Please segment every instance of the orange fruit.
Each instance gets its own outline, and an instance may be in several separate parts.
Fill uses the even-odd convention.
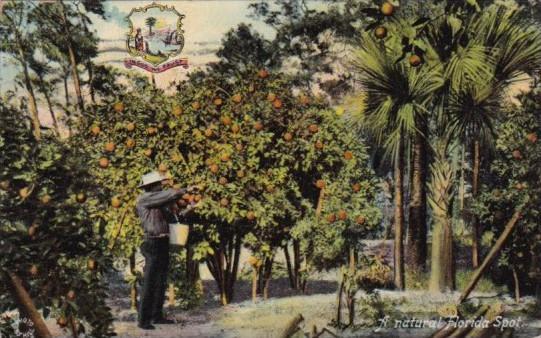
[[[118,113],[122,112],[124,109],[124,104],[121,102],[117,102],[113,105],[113,109]]]
[[[111,142],[107,142],[104,147],[104,150],[107,152],[114,152],[116,148],[116,147],[115,143]]]
[[[40,197],[40,202],[45,205],[49,204],[49,202],[50,202],[52,198],[49,194],[46,194]]]
[[[97,262],[93,258],[89,258],[87,261],[87,266],[88,270],[92,270],[90,271],[96,270],[97,266]]]
[[[37,231],[37,226],[33,224],[33,225],[28,228],[28,235],[31,237],[36,235]]]
[[[193,105],[191,105],[193,110],[199,110],[201,106],[199,102],[196,101],[191,104]]]
[[[387,30],[384,26],[380,26],[375,29],[374,33],[376,37],[376,38],[380,39],[384,39],[387,35]]]
[[[66,327],[68,323],[67,319],[63,316],[60,316],[57,320],[57,324],[62,328]]]
[[[414,54],[409,57],[409,62],[412,67],[416,67],[420,65],[422,62],[421,56]]]
[[[238,133],[240,131],[240,127],[236,124],[231,127],[231,131],[234,133]]]
[[[99,159],[99,166],[102,168],[107,168],[109,165],[109,160],[107,158],[103,157]]]
[[[2,180],[4,181],[0,181],[0,189],[4,190],[5,191],[9,190],[10,186],[10,181],[6,180]]]
[[[274,93],[270,92],[269,94],[268,92],[267,99],[268,101],[272,102],[276,99],[276,95]]]
[[[232,121],[230,117],[225,116],[221,118],[222,123],[227,126],[231,125]]]
[[[149,135],[153,135],[157,134],[158,129],[154,127],[151,127],[147,128],[147,134]]]
[[[182,199],[186,201],[187,201],[189,200],[191,195],[187,193],[186,193],[182,195]]]
[[[242,100],[242,95],[237,93],[232,96],[232,101],[236,103],[240,103]]]
[[[223,185],[227,184],[228,180],[227,182],[227,178],[223,177],[220,177],[218,181],[219,183],[219,184]]]
[[[289,142],[290,141],[293,139],[293,135],[291,133],[287,132],[288,133],[285,133],[283,137],[285,141]]]
[[[224,101],[220,98],[218,97],[213,100],[214,105],[219,106],[221,106],[223,102]]]
[[[255,213],[252,211],[248,211],[246,215],[246,217],[249,221],[253,221],[256,217]]]
[[[355,192],[359,192],[361,189],[361,185],[358,183],[356,183],[352,185],[352,190]]]
[[[29,269],[29,273],[32,277],[36,277],[38,275],[39,271],[38,266],[34,264],[33,263]]]
[[[345,210],[341,209],[342,210],[339,210],[338,214],[338,218],[343,221],[347,219],[347,212]]]
[[[258,71],[258,76],[263,79],[268,77],[269,73],[268,72],[266,69],[262,69]]]
[[[111,199],[111,206],[114,208],[118,208],[120,207],[122,203],[120,199],[116,196]]]
[[[135,123],[131,122],[126,125],[126,129],[129,131],[134,131],[136,127]]]
[[[270,185],[266,186],[266,191],[270,193],[273,193],[275,190],[274,186]]]
[[[238,170],[237,173],[236,172],[238,178],[242,178],[245,177],[245,172],[242,170]]]
[[[527,136],[528,141],[530,141],[532,143],[536,143],[538,138],[536,133],[529,133]]]
[[[356,222],[356,223],[360,225],[364,224],[366,220],[364,216],[360,215],[358,217],[357,215]]]
[[[223,153],[220,158],[222,160],[220,161],[226,162],[230,160],[230,155],[227,153]]]
[[[222,198],[220,201],[220,205],[223,207],[227,207],[229,204],[229,202],[227,198]]]
[[[299,99],[300,103],[304,105],[308,105],[310,102],[310,98],[306,95],[301,95]]]
[[[333,213],[326,215],[326,220],[330,223],[334,223],[336,220],[336,215]]]
[[[324,180],[320,179],[318,180],[317,180],[315,184],[317,188],[321,189],[325,187],[325,185],[326,185]]]
[[[148,157],[152,156],[153,151],[151,150],[153,149],[148,148],[144,150],[144,155]]]
[[[513,158],[518,159],[516,160],[521,159],[522,159],[522,155],[520,151],[518,150],[514,150],[512,153]]]
[[[173,115],[178,117],[182,115],[183,111],[181,107],[179,106],[174,106],[172,111]]]
[[[345,151],[344,154],[344,158],[347,160],[351,160],[353,157],[353,153],[350,151]]]
[[[281,100],[279,99],[275,99],[273,102],[273,107],[277,109],[278,109],[282,108],[283,104]]]
[[[194,199],[192,199],[196,202],[197,202],[201,201],[202,197],[202,196],[198,194],[199,195],[194,195]]]
[[[72,301],[75,300],[76,294],[74,290],[69,290],[66,296],[68,297],[66,298]]]
[[[254,125],[255,130],[257,131],[261,131],[263,128],[263,124],[261,122],[257,121]]]
[[[84,203],[86,200],[86,194],[83,192],[81,192],[76,195],[76,201],[79,203]]]
[[[212,173],[216,173],[220,170],[219,169],[218,165],[214,164],[211,164],[209,168]]]
[[[206,137],[210,138],[210,136],[211,138],[213,134],[213,130],[209,128],[207,128],[204,133]]]
[[[126,143],[126,147],[129,148],[133,148],[135,145],[135,140],[130,138],[128,139],[127,139]]]
[[[384,2],[380,8],[381,13],[385,16],[389,16],[393,15],[394,11],[394,7],[391,3],[387,2]]]
[[[238,143],[235,145],[235,149],[240,152],[241,150],[242,152],[243,148],[242,144]]]
[[[317,124],[311,124],[310,126],[309,124],[308,130],[312,133],[316,133],[320,130],[319,129]]]
[[[158,170],[163,173],[167,171],[168,168],[166,164],[164,163],[160,163],[158,167]]]
[[[93,126],[91,129],[91,133],[95,136],[99,135],[101,131],[100,127],[98,126]]]
[[[323,149],[324,145],[321,141],[316,141],[314,145],[316,149],[320,150]]]
[[[19,196],[24,199],[25,198],[27,198],[30,194],[31,192],[29,187],[24,187],[19,190]]]

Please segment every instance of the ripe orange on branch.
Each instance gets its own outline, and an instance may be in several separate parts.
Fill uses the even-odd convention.
[[[245,172],[242,170],[238,170],[236,174],[238,178],[242,178],[245,177]]]
[[[309,124],[308,130],[312,133],[317,133],[319,130],[319,128],[317,124],[311,124],[310,126]]]
[[[269,102],[273,102],[276,98],[276,95],[273,93],[271,92],[267,94],[267,99]]]
[[[45,205],[49,204],[52,198],[49,194],[44,194],[44,195],[40,197],[40,202]]]
[[[252,211],[248,211],[246,215],[246,217],[249,221],[253,221],[256,217],[255,213]]]
[[[86,194],[83,192],[81,192],[76,195],[76,201],[79,203],[84,203],[86,200]]]
[[[291,133],[287,132],[288,133],[285,133],[283,137],[285,141],[289,142],[290,141],[293,139],[293,135]]]
[[[66,296],[68,300],[72,301],[75,300],[76,296],[76,294],[74,290],[69,290]]]
[[[234,94],[232,97],[232,101],[236,103],[240,103],[242,100],[242,95],[240,94]]]
[[[109,160],[107,158],[103,157],[99,159],[99,165],[100,167],[105,169],[106,168],[109,166]]]
[[[257,131],[261,131],[263,128],[263,124],[261,122],[257,121],[254,125],[254,129]]]
[[[209,166],[210,171],[213,173],[217,173],[219,170],[219,168],[217,164],[213,164]]]
[[[385,16],[389,16],[393,15],[394,11],[394,7],[391,3],[387,2],[384,2],[380,8],[381,13]]]
[[[167,171],[168,169],[167,165],[164,163],[160,163],[158,167],[158,170],[163,173]]]
[[[323,149],[324,145],[321,141],[316,141],[314,145],[316,149],[320,150]]]
[[[201,107],[200,103],[197,101],[196,101],[191,104],[193,105],[191,105],[193,110],[199,110]]]
[[[338,218],[343,221],[345,221],[347,218],[347,213],[346,211],[342,209],[343,210],[339,210],[338,214]]]
[[[226,178],[222,176],[223,177],[220,177],[218,181],[220,183],[218,184],[225,185],[229,182],[228,181],[227,178]]]
[[[132,131],[134,131],[136,127],[135,123],[131,122],[126,125],[126,129],[131,132]]]
[[[98,126],[93,126],[91,129],[91,133],[95,136],[99,135],[101,131],[100,127]]]
[[[183,111],[181,107],[179,106],[174,106],[172,112],[174,116],[178,117],[182,115]]]
[[[528,141],[530,141],[532,143],[536,143],[538,138],[537,134],[535,133],[529,133],[527,136]]]
[[[336,220],[336,215],[333,213],[329,214],[326,217],[327,222],[332,223],[334,223]]]
[[[135,146],[135,140],[130,138],[126,140],[126,147],[131,149],[132,148]]]
[[[355,192],[359,192],[361,189],[361,185],[358,183],[356,183],[352,185],[352,190]]]
[[[520,151],[521,150],[514,150],[512,153],[513,158],[518,160],[521,159],[522,159],[522,155]]]
[[[152,156],[153,151],[151,150],[153,149],[148,148],[144,150],[144,155],[148,157]]]
[[[115,143],[111,142],[107,142],[104,147],[104,150],[107,152],[114,152],[116,148],[116,147]]]
[[[387,30],[384,26],[380,26],[375,29],[374,33],[376,37],[376,38],[380,39],[384,39],[387,35]]]
[[[24,187],[19,190],[19,196],[24,199],[25,198],[26,198],[30,195],[31,191],[32,190],[28,187]]]
[[[414,54],[410,56],[408,60],[409,60],[409,62],[412,67],[416,67],[420,65],[422,62],[422,60],[420,56],[416,54]]]
[[[242,144],[238,143],[235,145],[235,149],[240,152],[241,150],[242,152],[243,148]]]
[[[353,153],[350,151],[345,151],[344,154],[344,158],[347,160],[349,160],[353,159]]]
[[[38,266],[34,264],[32,264],[29,269],[29,273],[32,277],[36,277],[38,275],[39,271]]]
[[[222,153],[220,157],[221,161],[226,162],[230,160],[230,155],[227,153]]]
[[[117,102],[113,105],[113,109],[118,113],[122,112],[124,109],[124,104],[121,102]]]
[[[111,199],[111,206],[114,208],[119,208],[122,204],[121,200],[116,196]]]
[[[230,117],[226,116],[224,116],[221,118],[221,122],[225,125],[227,126],[231,125],[232,121]]]
[[[204,133],[205,136],[209,138],[213,136],[214,133],[212,129],[208,128],[207,128]]]
[[[213,100],[214,105],[219,106],[221,106],[223,102],[224,101],[220,98],[218,97]]]
[[[223,207],[227,207],[229,204],[229,200],[226,198],[222,198],[220,201],[220,205]]]
[[[266,69],[262,69],[258,71],[258,74],[259,78],[260,78],[264,79],[268,77],[269,75],[268,71]]]
[[[278,109],[282,108],[283,104],[281,100],[279,99],[275,99],[273,102],[273,107],[277,109]]]
[[[235,124],[231,127],[231,131],[236,134],[237,133],[241,130],[240,129],[239,125]]]
[[[360,215],[358,217],[357,215],[356,222],[357,224],[362,225],[364,224],[366,220],[364,216]]]
[[[5,191],[9,190],[10,186],[10,181],[6,180],[2,180],[4,181],[0,181],[0,189],[4,190]]]

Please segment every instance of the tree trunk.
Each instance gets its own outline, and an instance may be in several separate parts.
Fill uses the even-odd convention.
[[[41,315],[36,308],[29,294],[23,285],[22,281],[15,273],[7,272],[6,275],[6,280],[12,296],[21,315],[25,316],[31,320],[35,331],[36,337],[41,338],[51,338],[52,336],[47,327]]]
[[[252,266],[252,301],[255,303],[257,300],[257,293],[259,276],[258,275],[258,270],[259,270],[256,266]]]
[[[514,266],[512,269],[513,278],[514,282],[514,290],[516,303],[520,303],[520,288],[518,274]]]
[[[47,92],[46,88],[42,86],[41,90],[46,100],[53,124],[54,129],[57,136],[60,136],[60,131],[56,117],[53,108],[49,93]],[[44,81],[42,77],[40,75],[40,83]]]
[[[91,61],[89,61],[91,60],[87,61],[86,66],[89,78],[89,87],[90,95],[92,103],[96,103],[95,97],[95,93],[93,83],[93,65]]]
[[[29,108],[31,115],[34,136],[37,140],[41,140],[41,125],[38,111],[36,98],[33,87],[31,81],[27,63],[26,62],[25,54],[23,46],[22,38],[20,36],[19,32],[16,27],[11,27],[15,32],[16,40],[18,51],[19,57],[19,61],[23,69],[24,81],[27,92],[28,92]]]
[[[490,265],[495,259],[512,233],[520,217],[520,214],[524,206],[520,206],[515,212],[510,220],[506,225],[503,232],[498,238],[493,246],[479,267],[474,273],[470,281],[462,293],[459,299],[458,304],[462,303],[469,295],[473,290],[482,276]]]
[[[234,286],[237,277],[241,246],[242,236],[238,235],[234,235],[220,243],[220,247],[214,248],[214,254],[207,259],[207,265],[217,284],[220,293],[220,297],[222,305],[227,305],[233,300],[234,292]]]
[[[454,289],[453,252],[453,240],[452,229],[449,218],[444,221],[436,221],[434,227],[432,240],[431,267],[429,290],[432,292],[438,293],[448,291]]]
[[[480,142],[477,140],[475,140],[473,146],[473,165],[472,188],[472,196],[473,200],[477,200],[479,189],[480,162]],[[473,215],[472,224],[472,266],[475,270],[479,265],[479,238],[480,234],[479,223],[479,218],[475,215]]]
[[[294,271],[295,285],[294,290],[299,290],[301,286],[300,266],[301,262],[300,248],[300,244],[298,240],[294,239],[293,242],[294,262]]]
[[[274,259],[274,257],[270,257],[272,258],[267,258],[265,261],[263,277],[263,299],[267,301],[269,294],[269,286],[272,275],[272,270]]]
[[[80,84],[80,80],[77,68],[77,62],[73,48],[72,42],[70,36],[69,24],[66,15],[66,9],[63,1],[58,1],[61,6],[61,12],[63,24],[63,28],[65,33],[66,41],[66,46],[68,50],[69,61],[71,66],[71,70],[74,83],[74,86],[77,98],[78,106],[81,114],[84,110],[84,102],[82,97],[82,93]]]
[[[131,285],[130,294],[130,305],[132,310],[137,310],[137,295],[138,297],[137,283],[135,282]],[[135,268],[135,252],[130,255],[129,259],[130,273],[134,276],[136,275]]]
[[[65,97],[65,101],[67,108],[70,104],[69,94],[68,85],[68,73],[66,73],[63,77],[64,93]]]
[[[336,322],[338,326],[339,327],[341,323],[341,314],[342,302],[342,298],[344,286],[344,281],[343,278],[340,284],[337,299],[337,305]]]
[[[403,137],[400,136],[395,162],[394,175],[395,179],[394,214],[395,236],[394,241],[394,283],[396,288],[403,291],[405,287],[404,264],[404,251],[403,240],[404,218],[403,193],[403,183],[404,161],[403,157],[404,153]]]
[[[295,284],[293,272],[292,267],[291,258],[289,253],[288,244],[286,244],[283,248],[287,269],[290,286],[293,289],[295,289]]]
[[[412,162],[412,178],[410,186],[409,218],[407,236],[407,264],[410,269],[414,271],[422,271],[426,269],[427,247],[427,226],[426,222],[427,216],[426,208],[427,198],[425,185],[426,181],[427,165],[427,159],[426,128],[423,128],[422,132],[417,132],[414,139]]]
[[[348,323],[349,327],[354,325],[355,311],[355,293],[351,294],[347,294],[348,315],[348,319],[349,319]],[[351,275],[353,276],[356,269],[356,260],[355,249],[350,247],[349,252],[349,267]]]

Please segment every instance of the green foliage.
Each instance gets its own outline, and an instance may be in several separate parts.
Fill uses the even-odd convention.
[[[0,150],[3,155],[0,161],[0,209],[3,216],[0,220],[0,279],[5,279],[5,272],[13,272],[20,276],[38,308],[42,309],[46,318],[51,313],[68,318],[72,316],[81,321],[80,332],[90,332],[96,336],[110,336],[112,317],[105,303],[106,293],[103,274],[111,267],[111,257],[105,253],[103,240],[99,236],[97,227],[88,210],[99,203],[99,195],[85,164],[86,154],[79,149],[71,147],[68,141],[64,142],[47,137],[38,142],[33,138],[22,112],[12,107],[0,104]],[[5,291],[8,284],[1,282],[2,294],[0,301],[0,312],[14,308],[15,304]],[[67,299],[68,290],[73,290],[76,295],[74,299]],[[85,201],[77,200],[77,194],[85,193]],[[89,260],[93,260],[96,266],[90,267]]]
[[[192,281],[187,270],[187,263],[186,250],[171,249],[170,254],[169,272],[168,276],[169,282],[173,284],[175,296],[179,301],[179,303],[175,305],[184,310],[191,309],[201,304],[203,293],[202,280]]]
[[[485,174],[489,179],[483,188],[483,192],[475,210],[486,226],[486,230],[492,236],[485,236],[489,246],[494,242],[503,229],[513,211],[518,206],[526,203],[526,207],[522,213],[518,225],[504,251],[499,259],[499,265],[504,271],[517,270],[522,284],[532,291],[534,278],[541,271],[537,262],[541,251],[539,244],[539,234],[541,230],[538,222],[540,215],[538,209],[534,207],[540,203],[541,191],[539,187],[541,156],[541,150],[537,135],[541,135],[541,125],[537,112],[540,106],[539,89],[535,88],[531,93],[521,96],[521,106],[509,107],[507,113],[509,118],[497,126],[497,134],[495,158],[491,162],[490,169]]]

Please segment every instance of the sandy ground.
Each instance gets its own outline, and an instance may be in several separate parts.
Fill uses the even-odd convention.
[[[286,279],[273,280],[270,289],[271,298],[253,303],[250,298],[250,284],[246,281],[240,281],[236,286],[236,300],[233,304],[222,307],[215,296],[215,286],[213,280],[205,280],[204,284],[206,297],[201,307],[188,311],[169,309],[169,316],[175,319],[178,323],[170,325],[157,325],[157,329],[152,331],[143,331],[136,327],[136,312],[129,309],[129,298],[124,286],[118,285],[113,289],[110,303],[116,318],[114,325],[119,337],[158,337],[162,338],[177,337],[192,337],[253,338],[278,337],[293,317],[298,314],[302,314],[305,320],[300,327],[306,332],[310,332],[314,325],[319,329],[326,327],[335,315],[336,293],[337,285],[335,280],[320,280],[309,283],[307,295],[299,295],[289,289]],[[391,303],[394,310],[405,313],[405,317],[430,318],[435,316],[439,307],[458,298],[458,293],[435,296],[422,291],[397,292],[397,291],[381,291],[381,297]],[[374,328],[341,332],[339,337],[394,337],[415,338],[429,336],[433,329],[409,329],[393,330],[391,324],[385,329],[375,333]],[[530,318],[524,318],[524,326],[515,332],[514,337],[535,337],[541,335],[541,320]],[[526,298],[518,305],[509,297],[500,297],[496,299],[506,305],[506,313],[510,313],[513,318],[520,316],[520,311],[533,303],[533,298]],[[496,302],[495,294],[474,294],[476,302]],[[55,337],[71,337],[59,329],[53,321],[47,321]],[[333,333],[336,329],[328,327]],[[304,337],[300,334],[296,337]]]

